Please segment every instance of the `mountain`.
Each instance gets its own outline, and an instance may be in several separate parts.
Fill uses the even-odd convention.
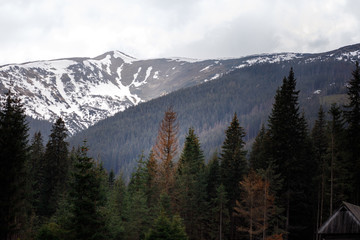
[[[71,135],[85,129],[99,121],[127,108],[186,87],[194,86],[212,80],[219,78],[237,69],[265,63],[280,63],[294,59],[310,61],[315,61],[319,58],[346,59],[355,51],[340,51],[332,53],[317,55],[289,53],[255,55],[236,59],[223,59],[201,60],[181,58],[137,59],[118,51],[108,52],[94,58],[73,58],[31,62],[19,64],[11,64],[0,66],[0,93],[4,94],[9,89],[22,98],[26,108],[26,114],[33,119],[31,123],[36,122],[36,120],[54,122],[60,116],[65,120]]]
[[[300,91],[299,97],[300,105],[309,124],[310,130],[321,103],[327,109],[331,103],[336,102],[342,104],[346,99],[346,85],[355,66],[354,62],[360,59],[360,44],[324,53],[314,54],[298,54],[290,53],[249,56],[238,60],[241,64],[231,68],[219,78],[196,85],[178,90],[164,96],[139,104],[102,121],[70,138],[72,145],[76,146],[86,139],[90,147],[92,156],[100,158],[104,163],[105,168],[109,169],[113,168],[117,173],[122,172],[127,178],[136,164],[136,160],[142,152],[147,155],[155,141],[159,124],[166,109],[170,106],[177,112],[180,126],[180,146],[183,142],[185,135],[189,127],[193,127],[200,140],[202,148],[208,159],[215,150],[219,151],[224,138],[224,132],[231,120],[232,116],[236,112],[246,132],[246,140],[249,144],[257,133],[262,124],[266,124],[277,88],[281,85],[283,77],[288,75],[290,68],[293,67],[297,81],[297,87]]]
[[[71,134],[84,130],[95,123],[129,107],[161,96],[182,88],[196,85],[217,78],[241,65],[246,63],[241,59],[215,60],[201,60],[173,58],[139,60],[118,51],[111,51],[94,58],[73,58],[31,62],[20,64],[11,64],[0,67],[0,93],[4,93],[9,89],[22,98],[26,108],[26,114],[34,119],[43,120],[53,122],[60,116],[65,120]]]
[[[194,127],[201,140],[203,148],[207,156],[222,144],[224,130],[236,111],[247,133],[247,141],[251,142],[262,123],[266,123],[266,119],[271,108],[276,89],[281,85],[282,78],[288,74],[290,67],[294,68],[300,91],[300,101],[310,125],[316,114],[320,103],[325,105],[334,102],[344,101],[345,86],[350,77],[355,61],[359,60],[360,52],[360,43],[328,52],[312,54],[292,53],[261,54],[232,59],[220,59],[200,60],[181,58],[136,59],[118,51],[108,52],[94,58],[74,58],[40,61],[0,66],[0,91],[2,95],[10,89],[23,99],[32,131],[41,130],[46,137],[53,121],[60,116],[64,119],[73,137],[70,139],[73,145],[81,144],[81,140],[87,139],[94,156],[100,156],[104,162],[105,167],[130,172],[134,164],[134,159],[144,150],[146,155],[154,141],[158,125],[167,107],[172,105],[179,115],[180,127],[180,143],[189,127]]]

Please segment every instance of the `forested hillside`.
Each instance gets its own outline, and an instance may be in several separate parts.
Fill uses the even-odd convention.
[[[294,67],[299,91],[300,110],[306,112],[305,116],[311,127],[315,119],[320,103],[324,105],[325,111],[334,102],[344,102],[345,84],[350,78],[354,64],[350,62],[329,60],[306,62],[292,61],[275,64],[265,63],[239,69],[228,74],[219,79],[193,87],[180,90],[159,98],[128,109],[100,122],[70,139],[71,145],[78,146],[85,138],[91,147],[90,155],[102,160],[106,169],[113,169],[118,175],[121,171],[126,177],[133,170],[138,156],[143,152],[148,154],[155,140],[157,128],[163,112],[170,106],[177,112],[180,126],[180,146],[182,146],[187,128],[192,127],[197,132],[203,148],[205,156],[209,157],[214,151],[218,150],[223,140],[226,126],[236,111],[242,126],[246,132],[245,141],[250,144],[258,132],[262,124],[266,124],[266,120],[274,100],[273,96],[290,67]]]
[[[183,145],[179,146],[179,116],[173,107],[167,107],[159,117],[152,149],[148,154],[140,153],[128,182],[123,174],[115,175],[114,171],[107,171],[100,160],[88,156],[89,142],[83,141],[80,147],[70,150],[67,140],[68,131],[61,117],[52,126],[47,145],[43,145],[42,135],[37,131],[28,142],[28,126],[21,101],[10,92],[1,100],[0,117],[0,131],[2,138],[0,142],[0,180],[3,185],[0,197],[0,235],[2,239],[51,239],[64,240],[113,239],[140,240],[169,239],[180,240],[217,239],[242,240],[250,239],[295,240],[316,238],[316,231],[344,200],[358,205],[360,201],[360,136],[360,67],[357,61],[353,66],[344,96],[345,104],[332,103],[328,111],[321,104],[318,108],[313,126],[309,126],[306,116],[307,112],[300,108],[297,77],[292,67],[273,94],[271,108],[255,138],[254,144],[248,152],[245,148],[246,129],[240,124],[238,113],[233,113],[225,126],[219,149],[209,158],[204,155],[202,142],[193,126],[187,128]],[[150,118],[150,114],[143,116]]]

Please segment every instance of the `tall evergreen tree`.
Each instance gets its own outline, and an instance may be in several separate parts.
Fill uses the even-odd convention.
[[[207,209],[206,202],[206,187],[204,165],[205,167],[203,153],[201,149],[199,139],[194,133],[194,129],[190,128],[185,141],[184,148],[181,154],[177,170],[175,186],[175,193],[177,196],[177,208],[180,213],[180,215],[184,220],[187,234],[190,239],[201,239],[203,234],[206,209]]]
[[[40,213],[39,212],[39,206],[40,194],[42,179],[42,171],[44,159],[44,154],[45,148],[44,150],[43,140],[41,132],[36,132],[33,137],[31,141],[30,151],[30,155],[28,163],[28,170],[29,174],[28,179],[28,184],[30,184],[31,193],[29,197],[31,200],[32,205],[36,214]]]
[[[239,181],[242,180],[243,176],[246,174],[248,167],[246,159],[246,152],[244,148],[245,143],[243,139],[245,137],[245,133],[242,127],[240,125],[236,113],[235,113],[231,123],[227,129],[225,133],[225,140],[222,146],[220,170],[222,184],[223,184],[227,193],[228,199],[228,207],[231,218],[231,224],[230,233],[234,239],[235,238],[236,232],[235,220],[232,216],[233,209],[237,198],[240,194],[240,190],[238,186]]]
[[[312,201],[311,187],[312,171],[315,167],[309,156],[310,148],[307,132],[307,125],[304,116],[299,113],[298,97],[299,91],[296,91],[296,79],[295,79],[293,70],[291,67],[288,77],[284,77],[282,85],[277,91],[275,97],[275,101],[269,119],[269,131],[271,143],[271,158],[279,168],[279,172],[284,179],[284,183],[282,191],[277,194],[281,194],[280,199],[286,199],[283,203],[286,209],[286,217],[285,230],[290,233],[289,238],[305,237],[309,238],[313,231],[311,227],[311,222],[312,210],[310,206]],[[307,211],[304,211],[304,207],[296,206],[300,203],[306,206]],[[295,229],[303,229],[303,231],[298,231]]]
[[[42,216],[49,217],[56,212],[57,205],[59,198],[66,188],[69,166],[70,166],[68,153],[68,142],[65,141],[68,135],[64,122],[60,117],[55,123],[52,128],[49,140],[46,147],[44,158],[43,175],[43,179],[41,192],[40,205],[40,213]]]
[[[29,151],[27,144],[28,144],[28,128],[24,113],[24,109],[20,99],[16,97],[9,91],[6,95],[6,99],[1,99],[0,112],[0,180],[1,184],[0,197],[0,239],[14,239],[21,236],[20,233],[25,224],[26,202],[25,203],[26,191],[25,181],[26,175],[25,166]]]
[[[352,192],[352,202],[356,204],[360,204],[360,171],[357,170],[360,169],[360,69],[359,64],[360,63],[356,62],[355,69],[352,73],[352,77],[348,84],[348,90],[347,94],[349,99],[349,103],[344,106],[345,108],[344,114],[347,125],[347,137],[348,141],[347,145],[348,147],[349,157],[348,162],[353,166],[350,172],[352,175],[353,180],[352,181],[354,188]]]
[[[352,191],[351,181],[349,171],[350,167],[346,165],[348,163],[345,158],[345,134],[344,123],[340,107],[336,104],[332,104],[329,113],[331,118],[328,123],[329,139],[329,149],[330,167],[330,187],[329,198],[330,196],[329,205],[329,215],[332,215],[332,211],[338,207],[343,201],[350,201],[348,193]]]
[[[313,144],[314,154],[315,161],[318,167],[317,168],[316,178],[318,187],[318,202],[317,206],[318,210],[317,219],[317,228],[322,225],[323,221],[327,218],[326,211],[324,211],[326,202],[325,201],[325,197],[326,187],[328,180],[328,167],[327,156],[328,144],[326,132],[326,126],[325,113],[321,105],[320,107],[317,120],[315,122],[311,135]]]
[[[104,220],[99,212],[99,208],[104,202],[101,198],[101,184],[102,180],[98,170],[93,160],[86,155],[88,150],[86,146],[81,146],[81,152],[77,157],[74,167],[73,179],[71,184],[70,195],[70,200],[72,207],[72,216],[70,229],[72,234],[74,235],[74,239],[80,240],[101,239],[106,239],[104,231],[105,224]]]
[[[256,137],[251,150],[249,161],[250,163],[250,167],[255,170],[260,169],[266,169],[269,164],[270,160],[269,150],[270,140],[269,135],[269,131],[266,130],[264,125],[262,125],[261,129]]]

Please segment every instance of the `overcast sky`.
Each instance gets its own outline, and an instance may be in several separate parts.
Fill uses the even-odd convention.
[[[94,57],[110,50],[118,50],[139,59],[146,58],[170,57],[211,58],[238,57],[252,54],[282,52],[323,52],[351,44],[360,43],[360,1],[356,0],[100,0],[0,0],[0,65],[11,63],[19,63],[27,61],[71,57]]]

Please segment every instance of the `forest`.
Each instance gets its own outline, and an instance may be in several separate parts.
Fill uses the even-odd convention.
[[[88,153],[91,148],[86,139],[76,148],[69,148],[66,124],[60,117],[53,125],[45,146],[41,132],[36,132],[31,136],[21,100],[9,91],[1,101],[0,116],[0,180],[2,184],[0,199],[0,238],[9,240],[22,239],[50,240],[73,239],[124,239],[128,240],[181,239],[247,239],[251,240],[316,239],[316,230],[339,206],[342,201],[360,204],[360,80],[360,68],[357,62],[347,85],[347,102],[341,105],[334,102],[327,112],[320,105],[315,122],[310,130],[306,117],[306,112],[301,112],[295,74],[292,67],[276,91],[271,111],[268,116],[267,123],[262,125],[249,152],[245,148],[246,130],[241,124],[240,113],[234,113],[226,127],[221,149],[213,151],[211,157],[205,157],[199,137],[193,127],[188,128],[183,147],[179,148],[179,116],[170,105],[163,114],[149,154],[139,153],[136,167],[128,181],[124,180],[123,173],[115,174],[113,170],[107,171],[100,159],[90,158]]]
[[[296,66],[295,70],[299,95],[300,112],[304,111],[307,122],[311,129],[316,119],[320,104],[322,104],[325,112],[329,110],[333,102],[344,105],[346,97],[346,82],[350,79],[354,64],[349,61],[338,61],[328,60],[308,63],[300,63],[296,61],[274,64],[265,63],[235,70],[218,79],[195,86],[179,90],[163,96],[127,109],[101,121],[69,138],[69,146],[78,146],[86,139],[90,147],[88,154],[92,157],[101,159],[106,169],[113,169],[116,175],[123,173],[127,183],[130,179],[130,174],[136,167],[136,161],[141,152],[148,155],[156,139],[159,124],[167,108],[171,105],[178,116],[179,128],[179,145],[182,149],[189,127],[194,128],[200,141],[207,163],[216,149],[219,153],[225,137],[225,131],[235,112],[239,117],[239,122],[246,132],[245,139],[246,144],[245,148],[250,152],[250,147],[263,124],[267,125],[267,119],[272,107],[276,90],[282,83],[282,78],[287,75],[291,66]],[[322,90],[320,94],[313,94],[318,89]],[[41,125],[42,134],[45,127]]]

